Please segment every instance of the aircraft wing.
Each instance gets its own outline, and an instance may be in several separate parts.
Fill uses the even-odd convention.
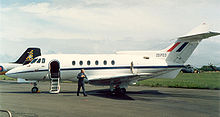
[[[91,78],[91,80],[89,80],[89,83],[95,85],[108,85],[113,84],[117,85],[115,84],[120,84],[126,82],[126,83],[130,83],[131,81],[138,80],[140,76],[138,75],[125,75],[123,76],[119,76],[109,77],[95,78]]]
[[[138,81],[147,79],[152,78],[159,78],[163,77],[168,78],[175,78],[176,74],[178,74],[181,69],[179,67],[178,69],[174,68],[175,69],[166,70],[162,70],[155,73],[148,73],[134,74],[130,74],[119,76],[115,76],[103,77],[99,76],[89,77],[89,84],[98,85],[104,85],[102,86],[107,85],[114,84],[114,85],[126,83],[127,84],[132,84],[137,82]]]

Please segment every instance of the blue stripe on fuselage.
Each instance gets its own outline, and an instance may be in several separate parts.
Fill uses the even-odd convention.
[[[114,69],[129,69],[132,67],[128,66],[119,66],[117,67],[88,67],[72,68],[63,68],[59,69],[62,71],[73,70],[82,70],[80,69],[89,70],[99,70]],[[181,68],[185,66],[183,65],[171,65],[167,66],[134,66],[135,69],[142,69],[157,68]],[[25,71],[13,73],[10,74],[26,73],[37,72],[49,71],[47,70],[49,69],[41,69],[43,70],[32,71],[34,70],[30,71]]]

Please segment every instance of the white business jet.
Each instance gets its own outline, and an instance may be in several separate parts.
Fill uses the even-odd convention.
[[[70,80],[77,81],[76,75],[81,71],[79,70],[84,69],[87,75],[90,84],[95,85],[110,86],[110,90],[116,93],[120,93],[124,94],[128,85],[134,84],[138,81],[153,78],[175,78],[184,64],[191,55],[202,39],[205,39],[213,36],[220,35],[220,33],[215,32],[211,32],[206,29],[206,24],[204,23],[196,28],[186,35],[178,38],[176,42],[167,48],[163,50],[157,51],[122,51],[115,54],[57,54],[43,55],[36,58],[30,63],[24,66],[15,68],[7,72],[6,75],[14,78],[18,77],[23,78],[27,80],[35,80],[39,81],[46,80],[50,80],[51,89],[50,90],[51,93],[59,93],[60,89],[59,80]],[[38,91],[38,89],[35,85],[32,89],[33,94]]]

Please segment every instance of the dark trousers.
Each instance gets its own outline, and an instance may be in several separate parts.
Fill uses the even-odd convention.
[[[84,84],[83,82],[78,82],[78,86],[77,95],[79,95],[81,87],[82,87],[83,93],[84,97],[85,96],[87,95],[85,91]]]

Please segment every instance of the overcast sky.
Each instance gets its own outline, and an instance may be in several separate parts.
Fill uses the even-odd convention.
[[[54,53],[113,53],[117,51],[130,50],[159,50],[165,48],[174,42],[177,37],[184,35],[190,31],[190,30],[204,22],[210,25],[212,31],[216,31],[220,32],[220,0],[15,0],[0,0],[0,62],[10,62],[14,61],[29,47],[37,47],[41,48],[43,54]],[[202,42],[187,62],[193,65],[200,66],[204,64],[212,63],[220,66],[220,36],[216,36]]]

